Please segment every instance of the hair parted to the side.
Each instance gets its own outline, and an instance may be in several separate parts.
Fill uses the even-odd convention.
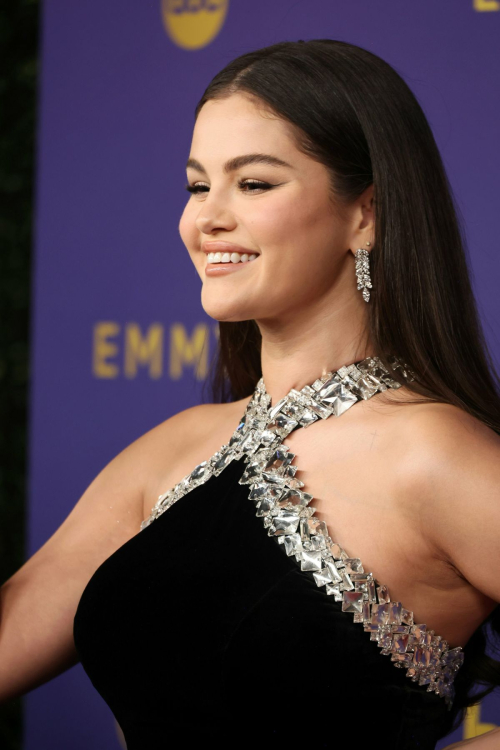
[[[330,174],[333,201],[341,208],[358,198],[369,185],[374,185],[375,213],[375,239],[370,255],[370,270],[373,286],[368,304],[369,338],[374,350],[395,379],[403,383],[421,399],[452,404],[464,410],[500,434],[500,383],[482,330],[471,285],[463,224],[431,128],[417,99],[401,76],[382,58],[356,45],[330,39],[282,42],[243,54],[226,65],[211,81],[195,109],[195,120],[205,102],[242,92],[290,124],[298,149],[324,164]],[[225,402],[250,397],[261,374],[261,335],[254,320],[219,323],[219,346],[210,379],[212,401]],[[500,635],[500,607],[496,609],[464,647],[465,660],[455,679],[456,697],[443,736],[463,719],[463,710],[500,685],[500,663],[485,654],[488,628],[496,636]],[[391,368],[388,355],[398,355],[416,375],[415,381],[407,382]]]

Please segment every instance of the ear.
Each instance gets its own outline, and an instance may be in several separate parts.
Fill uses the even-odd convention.
[[[375,234],[375,209],[374,186],[372,182],[352,205],[352,225],[351,234],[349,240],[349,247],[353,255],[358,248],[365,248],[369,253],[373,246]],[[369,241],[370,245],[366,245]]]

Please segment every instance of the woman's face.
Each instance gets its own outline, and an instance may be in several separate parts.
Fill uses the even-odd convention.
[[[353,255],[349,250],[353,235],[353,222],[350,212],[341,220],[331,201],[328,172],[324,166],[299,151],[294,144],[288,123],[259,109],[252,99],[242,94],[234,94],[224,100],[208,100],[201,109],[194,128],[190,156],[197,163],[187,168],[188,183],[200,190],[190,196],[180,220],[179,232],[202,281],[202,305],[208,316],[221,321],[247,320],[285,322],[321,300],[357,295]],[[239,264],[229,273],[207,274],[209,243],[217,241],[238,245],[258,255],[255,260]],[[230,160],[250,154],[266,154],[285,162],[287,166],[253,162],[228,171],[223,166]],[[223,251],[223,247],[214,245],[212,251]]]

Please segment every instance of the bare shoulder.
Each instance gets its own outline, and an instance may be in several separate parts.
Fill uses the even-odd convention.
[[[174,486],[203,461],[208,459],[224,444],[228,442],[236,428],[250,397],[233,402],[218,404],[199,404],[179,412],[161,423],[148,434],[148,475],[144,479],[143,508],[143,517],[147,518],[159,495]]]
[[[500,567],[500,548],[498,544],[500,533],[500,436],[478,418],[453,405],[441,403],[422,403],[416,406],[403,406],[399,411],[398,427],[400,446],[396,470],[399,474],[404,500],[417,507],[422,533],[431,540],[443,559],[447,560],[470,584],[495,601],[500,601],[500,583],[495,573]]]
[[[459,474],[474,473],[477,480],[481,476],[494,476],[500,456],[500,436],[480,419],[453,405],[442,403],[421,403],[417,405],[405,405],[399,409],[399,418],[400,438],[404,441],[405,451],[411,461],[404,466],[409,478],[421,479],[427,482],[430,478],[451,481]]]
[[[478,418],[456,406],[440,402],[431,402],[403,387],[379,395],[367,402],[368,408],[372,407],[372,413],[392,417],[397,425],[398,437],[408,445],[408,450],[420,452],[426,460],[439,451],[438,455],[440,460],[447,456],[453,458],[458,450],[469,454],[472,450],[475,456],[481,455],[483,450],[494,452],[500,450],[500,435]]]
[[[227,403],[206,403],[195,405],[177,413],[162,422],[150,431],[149,435],[152,443],[159,451],[164,452],[166,448],[177,452],[184,449],[187,443],[193,440],[197,441],[202,440],[207,433],[212,433],[220,425],[224,431],[227,424],[233,424],[243,412],[249,398]]]

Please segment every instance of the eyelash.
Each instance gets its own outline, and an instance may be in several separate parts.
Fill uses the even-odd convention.
[[[239,180],[238,185],[241,189],[244,187],[254,185],[258,189],[269,189],[273,187],[271,184],[262,181],[250,180]],[[208,189],[207,186],[201,185],[192,185],[186,184],[185,188],[189,193],[196,194],[202,192],[207,192]],[[253,189],[247,192],[254,192]]]

